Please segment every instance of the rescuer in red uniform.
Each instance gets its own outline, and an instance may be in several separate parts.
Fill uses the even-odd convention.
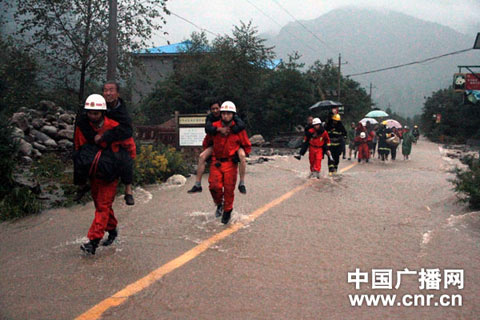
[[[111,179],[105,180],[99,179],[96,174],[97,165],[101,158],[102,152],[108,148],[117,154],[121,148],[126,150],[131,158],[135,158],[136,150],[134,139],[131,137],[125,140],[113,142],[110,146],[105,142],[100,143],[101,150],[97,153],[98,157],[97,162],[93,161],[89,174],[91,186],[91,193],[95,206],[95,216],[87,235],[89,242],[81,245],[81,249],[88,254],[95,254],[96,249],[105,232],[109,233],[108,238],[101,244],[105,246],[111,245],[117,236],[117,223],[112,206],[116,193],[118,181],[118,174]],[[105,99],[101,95],[93,94],[88,97],[85,104],[85,108],[88,119],[90,125],[96,133],[101,135],[106,131],[115,128],[119,123],[106,117],[105,114],[107,108]],[[88,143],[81,129],[77,127],[75,133],[74,143],[76,152],[82,152],[81,147]]]
[[[361,131],[359,136],[355,137],[355,143],[357,144],[358,148],[358,162],[360,163],[362,159],[365,159],[365,162],[369,162],[370,153],[369,149],[368,144],[371,140],[371,135],[367,136],[367,134],[363,131]]]
[[[309,149],[310,173],[310,178],[320,178],[321,162],[323,158],[324,149],[330,158],[331,156],[329,149],[330,144],[330,140],[329,136],[327,132],[323,127],[319,118],[314,118],[312,122],[313,127],[306,131],[306,135],[304,140],[309,143]]]
[[[217,206],[216,215],[218,217],[222,215],[222,223],[226,224],[229,222],[233,208],[234,194],[237,176],[237,172],[238,164],[235,160],[235,155],[239,148],[243,148],[247,156],[251,150],[251,144],[245,130],[235,133],[231,130],[225,131],[227,132],[214,135],[207,135],[204,144],[208,145],[213,141],[213,149],[209,180],[209,188],[214,202]],[[220,110],[221,114],[221,120],[214,122],[213,126],[217,128],[225,127],[229,128],[234,125],[233,117],[236,112],[236,107],[234,103],[230,101],[225,101],[221,106]]]

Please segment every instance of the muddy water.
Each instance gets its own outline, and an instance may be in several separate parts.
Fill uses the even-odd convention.
[[[247,223],[239,231],[214,245],[208,250],[118,306],[107,310],[102,319],[478,319],[480,314],[480,232],[480,215],[459,205],[447,179],[454,177],[448,171],[455,163],[442,157],[438,146],[421,140],[413,149],[411,161],[382,162],[375,160],[368,164],[361,164],[336,177],[327,177],[323,163],[322,178],[267,211],[255,221],[247,222],[249,214],[308,180],[308,159],[296,160],[291,157],[277,157],[272,161],[247,167],[247,195],[236,194],[232,221]],[[0,224],[0,242],[9,244],[0,248],[0,263],[4,271],[0,278],[0,315],[9,319],[62,319],[73,318],[109,296],[212,236],[226,229],[214,215],[215,209],[203,179],[204,193],[192,195],[186,193],[193,182],[190,178],[184,187],[153,187],[138,191],[137,206],[128,208],[118,198],[115,207],[120,223],[120,235],[115,246],[100,249],[93,260],[80,255],[78,247],[92,218],[92,205],[69,211],[51,211],[17,224]],[[418,276],[405,276],[398,289],[373,289],[371,281],[361,284],[359,290],[346,279],[356,268],[371,275],[372,269],[387,269],[392,270],[394,285],[398,271],[409,270],[419,273],[422,269],[464,269],[464,288],[460,290],[454,287],[425,290],[419,289]],[[356,294],[391,295],[461,294],[463,306],[451,307],[429,306],[353,307],[347,296]],[[344,160],[343,167],[352,163]]]

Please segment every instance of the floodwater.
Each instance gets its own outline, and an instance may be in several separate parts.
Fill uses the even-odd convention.
[[[67,209],[52,210],[14,223],[0,223],[0,267],[0,319],[69,319],[74,318],[134,282],[220,233],[236,222],[243,224],[237,231],[214,243],[205,251],[169,272],[119,305],[106,309],[101,319],[479,319],[480,312],[480,214],[469,210],[459,203],[449,181],[453,176],[449,171],[457,162],[443,158],[438,145],[421,140],[413,149],[410,161],[403,161],[399,149],[396,162],[374,160],[368,164],[359,164],[335,177],[326,175],[326,160],[322,164],[322,179],[308,179],[308,156],[299,161],[291,157],[276,157],[273,161],[247,166],[247,195],[236,192],[232,222],[226,227],[214,216],[215,208],[208,191],[206,175],[203,180],[203,193],[190,195],[186,192],[193,183],[193,177],[189,178],[186,185],[177,187],[155,186],[136,191],[137,205],[128,208],[119,197],[114,208],[119,221],[119,238],[111,247],[99,249],[94,257],[84,257],[79,249],[93,216],[93,204]],[[389,296],[397,298],[392,306],[352,306],[349,296]],[[359,289],[347,279],[357,270],[368,275],[368,281],[359,283]],[[463,287],[444,278],[453,270],[463,270]],[[434,306],[439,300],[454,297],[461,296],[461,306]],[[420,301],[428,295],[433,295],[431,306],[408,305],[410,295]],[[373,272],[378,269],[391,271],[391,278],[384,276],[372,281]],[[430,279],[424,283],[434,287],[421,289],[420,275],[427,271]],[[392,289],[375,287],[388,282],[392,282]],[[260,215],[252,222],[248,215],[260,211]],[[341,169],[354,162],[343,160]],[[398,275],[406,269],[413,274]]]

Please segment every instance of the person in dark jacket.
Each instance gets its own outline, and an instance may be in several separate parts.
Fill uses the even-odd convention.
[[[111,143],[101,142],[98,145],[100,149],[90,165],[90,169],[85,176],[86,179],[90,179],[92,197],[94,201],[95,209],[95,216],[87,235],[89,242],[81,245],[81,249],[88,254],[94,254],[106,231],[109,234],[107,239],[101,244],[107,246],[112,244],[118,234],[117,227],[117,221],[112,206],[115,198],[118,180],[118,173],[112,179],[97,175],[97,171],[100,167],[99,163],[107,149],[112,150],[115,154],[121,151],[127,151],[132,159],[136,157],[136,147],[133,138],[131,137],[121,141],[115,141]],[[84,108],[86,112],[89,127],[97,134],[102,134],[119,126],[119,123],[106,117],[107,105],[105,100],[101,95],[93,94],[87,98]],[[77,154],[83,152],[85,147],[92,143],[87,140],[85,133],[78,125],[75,130],[74,141],[75,150]]]
[[[210,113],[207,115],[206,120],[205,131],[207,135],[215,136],[217,134],[228,135],[231,130],[235,135],[245,129],[245,124],[235,112],[233,119],[234,126],[228,127],[220,127],[212,125],[221,119],[220,108],[220,103],[217,101],[213,101],[210,106]],[[211,157],[213,150],[212,146],[208,146],[199,156],[195,185],[187,192],[190,193],[202,192],[201,180],[204,172],[207,160]],[[239,191],[244,194],[246,193],[245,180],[246,166],[247,164],[245,151],[241,147],[237,152],[239,163],[240,161],[239,172],[240,181],[238,187]]]
[[[342,152],[342,143],[344,143],[347,133],[345,128],[341,121],[341,118],[339,114],[334,114],[331,118],[326,124],[325,129],[327,131],[331,141],[330,146],[330,151],[333,159],[328,159],[329,170],[329,174],[331,175],[336,173],[338,169],[339,159]]]
[[[386,127],[387,123],[386,121],[381,122],[381,126],[377,132],[378,142],[378,153],[382,161],[388,160],[388,156],[390,152],[390,148],[386,140],[392,136],[392,130]]]
[[[109,145],[116,141],[121,141],[133,137],[133,130],[132,121],[129,115],[126,105],[119,95],[120,88],[117,82],[109,81],[103,85],[103,95],[107,103],[107,107],[106,116],[111,119],[119,123],[119,125],[112,129],[106,131],[102,134],[95,132],[90,125],[87,117],[85,113],[81,114],[76,121],[76,125],[83,133],[88,143],[100,144],[104,142]],[[134,205],[134,201],[132,189],[133,175],[133,161],[124,166],[121,175],[121,180],[125,185],[125,194],[124,198],[127,205]],[[74,178],[76,184],[81,185],[80,190],[76,200],[79,200],[86,191],[88,191],[88,187],[80,182],[78,178]]]

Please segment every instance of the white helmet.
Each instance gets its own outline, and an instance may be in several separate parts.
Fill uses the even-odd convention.
[[[107,109],[106,102],[103,96],[98,94],[93,94],[87,97],[84,108],[86,110],[91,110],[106,111]]]
[[[360,134],[360,138],[362,138],[362,139],[366,138],[366,133],[365,132],[361,132]]]
[[[225,111],[236,113],[236,107],[234,103],[230,101],[226,101],[224,102],[223,102],[220,108],[220,112]]]
[[[312,122],[312,126],[313,125],[321,124],[321,120],[318,118],[314,118]]]

